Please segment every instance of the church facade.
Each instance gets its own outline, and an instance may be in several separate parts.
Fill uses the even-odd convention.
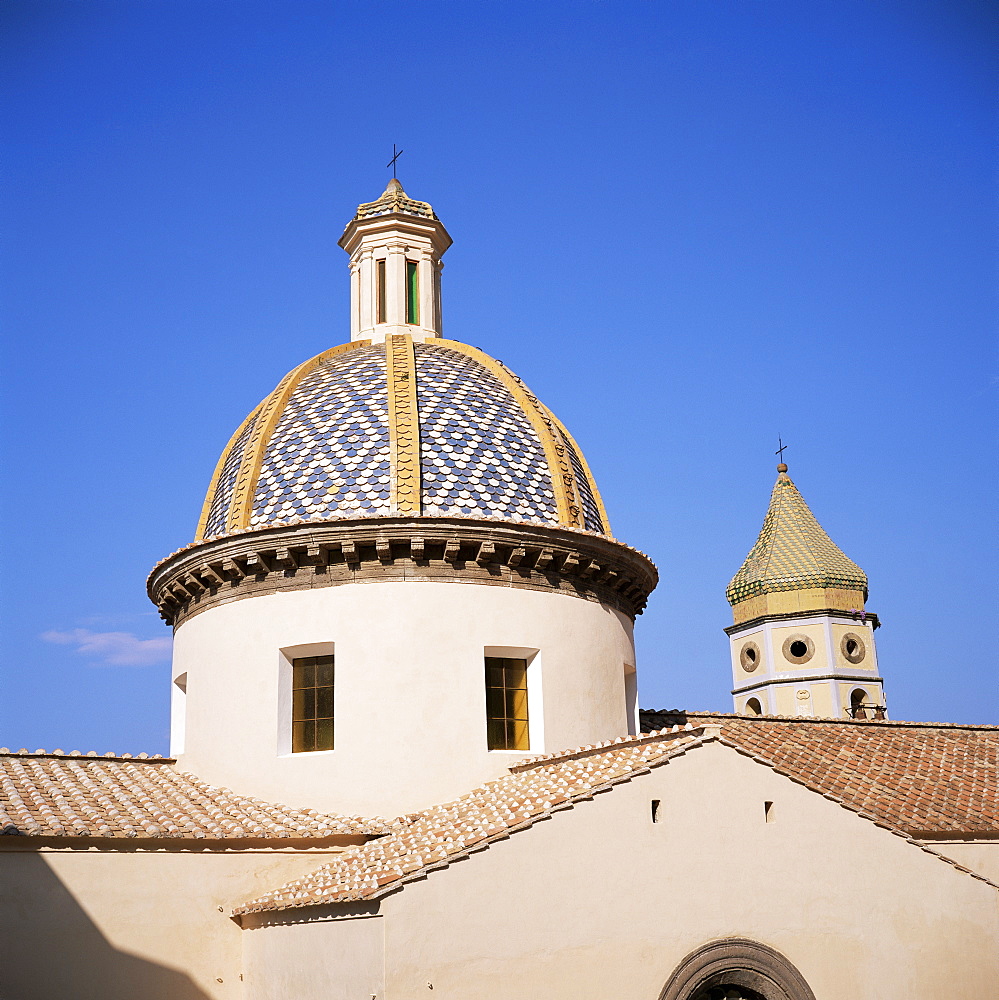
[[[171,758],[0,750],[0,883],[9,924],[0,946],[0,998],[246,998],[250,1000],[411,1000],[415,997],[615,997],[669,1000],[983,997],[999,978],[999,729],[888,721],[864,574],[823,532],[782,465],[760,537],[729,587],[734,715],[639,711],[633,628],[659,578],[650,558],[615,538],[596,483],[571,433],[515,374],[478,348],[444,336],[440,272],[451,238],[429,204],[410,198],[395,179],[377,200],[360,205],[339,242],[350,258],[350,339],[293,368],[235,430],[210,481],[193,542],[154,567],[148,594],[174,632]]]

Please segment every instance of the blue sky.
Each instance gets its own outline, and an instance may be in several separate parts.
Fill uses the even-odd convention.
[[[637,627],[642,705],[730,710],[725,586],[757,536],[774,476],[776,435],[784,436],[791,474],[827,531],[869,574],[889,710],[897,718],[999,723],[996,644],[994,207],[998,19],[987,2],[600,2],[544,3],[64,2],[7,0],[0,15],[5,156],[4,621],[0,743],[14,747],[166,752],[169,635],[145,597],[144,577],[156,561],[190,541],[214,463],[236,424],[291,366],[348,337],[346,259],[335,243],[356,205],[380,194],[393,141],[404,148],[399,175],[410,195],[432,202],[454,238],[444,277],[445,333],[478,346],[512,366],[570,427],[599,479],[616,536],[653,556],[663,581]]]

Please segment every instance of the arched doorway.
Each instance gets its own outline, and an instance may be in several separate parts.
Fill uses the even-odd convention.
[[[692,1000],[765,1000],[760,994],[745,987],[719,986],[717,987],[709,987],[697,993]]]
[[[660,995],[660,1000],[815,1000],[814,994],[796,968],[782,955],[770,947],[748,939],[730,938],[709,943],[687,956],[673,972]]]

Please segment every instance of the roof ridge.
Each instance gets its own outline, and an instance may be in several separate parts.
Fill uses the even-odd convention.
[[[379,898],[399,886],[452,863],[566,809],[662,765],[711,740],[685,733],[689,740],[668,742],[663,752],[646,759],[616,761],[612,755],[635,747],[619,744],[592,751],[608,755],[611,772],[604,775],[591,764],[581,765],[576,773],[566,773],[563,769],[571,760],[546,761],[548,782],[532,788],[525,780],[531,773],[531,768],[487,782],[458,799],[406,816],[391,835],[345,850],[335,861],[321,866],[308,875],[290,881],[233,909],[234,916],[256,912]],[[469,808],[463,816],[458,810],[463,803]],[[323,882],[323,875],[331,876],[331,881]]]
[[[641,745],[663,739],[668,736],[681,736],[692,735],[700,731],[705,727],[696,727],[689,723],[681,727],[679,724],[657,730],[632,734],[601,742],[558,751],[526,759],[510,766],[508,770],[512,773],[518,773],[561,760],[581,759],[610,749]]]
[[[806,725],[813,724],[830,724],[850,726],[901,727],[978,730],[985,731],[999,730],[999,724],[985,724],[938,722],[913,720],[890,720],[825,718],[812,716],[767,715],[751,716],[735,713],[674,709],[639,709],[640,713],[656,715],[730,719],[752,723],[773,721],[794,723]]]
[[[110,751],[101,754],[94,751],[82,752],[78,750],[68,751],[57,749],[50,751],[39,749],[32,751],[22,748],[16,751],[5,747],[0,747],[0,757],[38,757],[58,759],[110,760],[136,762],[176,763],[176,758],[159,754],[152,754],[142,753],[135,755],[127,753],[117,754]]]

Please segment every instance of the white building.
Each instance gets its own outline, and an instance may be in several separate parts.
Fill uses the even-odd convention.
[[[452,241],[428,204],[410,199],[395,180],[378,200],[360,206],[340,241],[350,258],[351,339],[292,369],[235,431],[211,480],[194,542],[161,562],[149,577],[149,594],[175,632],[172,759],[3,751],[0,876],[7,922],[0,949],[2,1000],[120,998],[295,1000],[527,997],[716,998],[949,997],[981,1000],[999,979],[997,729],[890,722],[869,718],[882,703],[863,573],[826,538],[782,470],[761,538],[730,588],[736,705],[753,717],[638,712],[632,628],[658,578],[650,559],[614,538],[595,482],[568,431],[510,370],[475,347],[442,336],[441,258]],[[810,556],[776,571],[804,538]],[[862,670],[867,700],[838,704],[857,685]],[[806,705],[785,719],[784,689]]]

